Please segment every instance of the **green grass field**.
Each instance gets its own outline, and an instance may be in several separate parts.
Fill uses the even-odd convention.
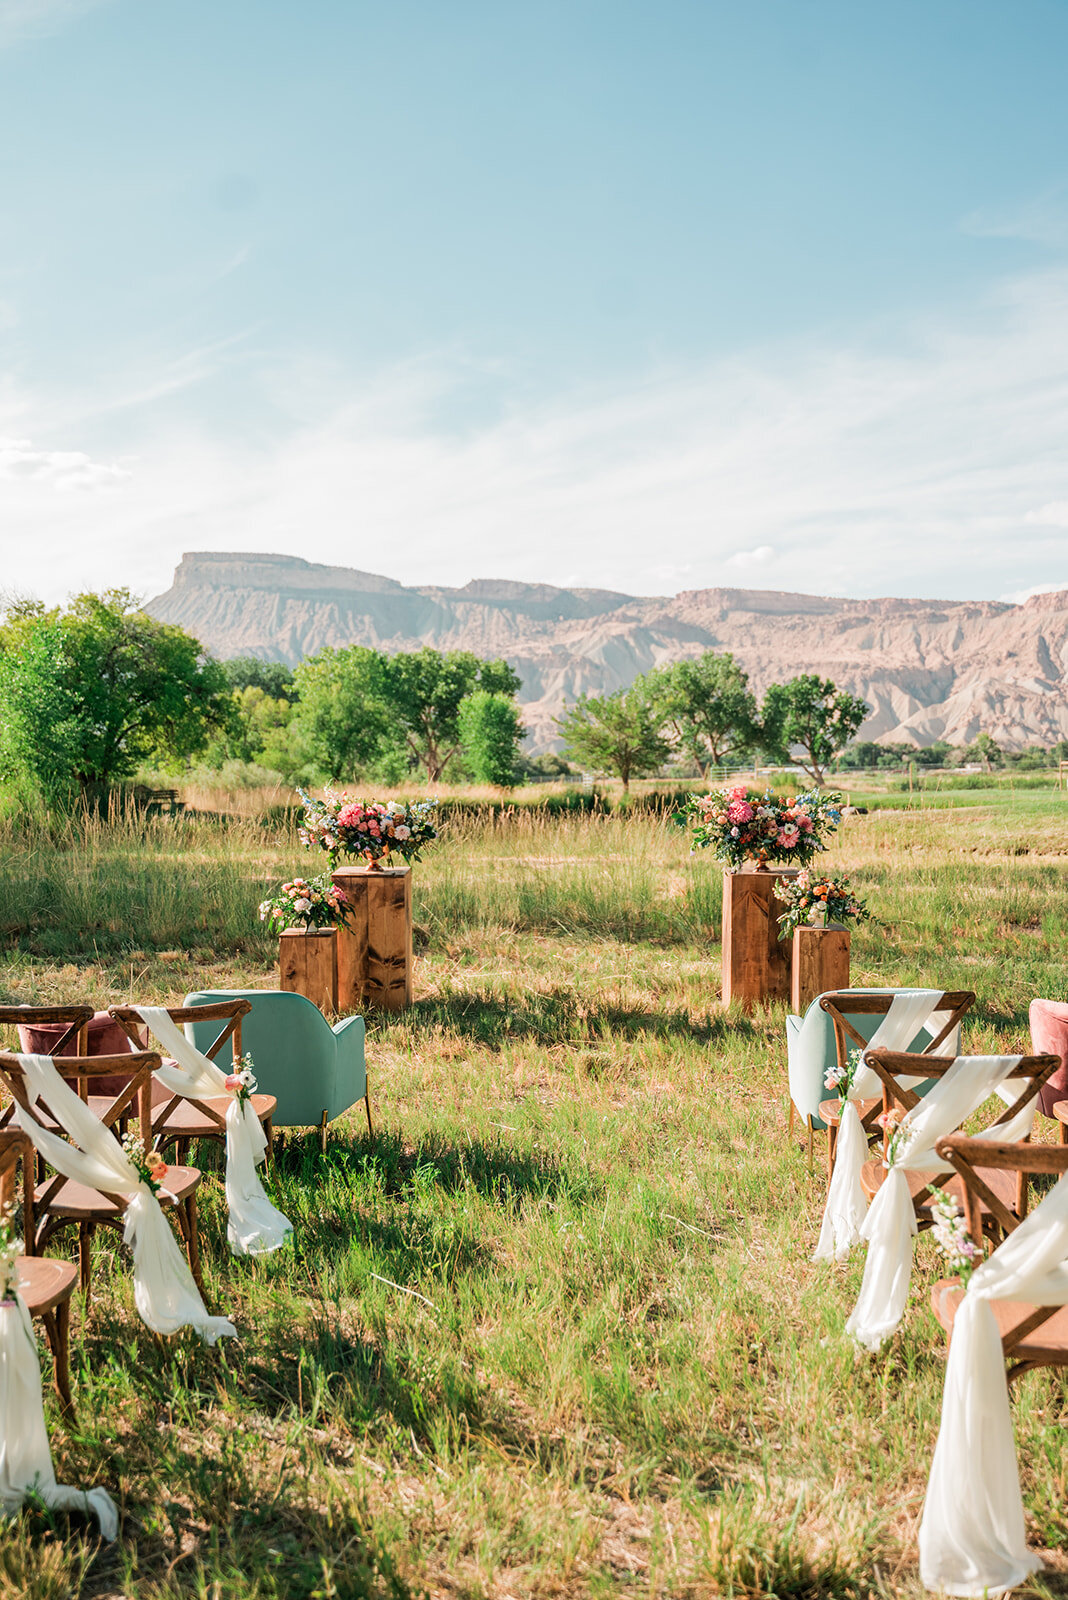
[[[210,1352],[189,1336],[157,1341],[135,1318],[121,1245],[99,1240],[99,1292],[87,1321],[76,1301],[71,1352],[79,1425],[69,1429],[46,1402],[59,1480],[108,1486],[125,1513],[119,1544],[100,1549],[81,1523],[31,1510],[0,1534],[0,1596],[210,1597],[515,1596],[918,1596],[915,1536],[940,1408],[945,1344],[925,1301],[939,1262],[923,1237],[905,1325],[883,1356],[858,1358],[843,1333],[864,1262],[833,1270],[810,1263],[825,1186],[788,1135],[782,1010],[748,1019],[719,1008],[719,871],[670,826],[645,817],[540,819],[456,823],[415,870],[415,919],[426,931],[410,1012],[369,1022],[368,1061],[379,1136],[369,1141],[360,1109],[333,1127],[325,1157],[314,1139],[284,1134],[269,1182],[297,1229],[295,1250],[255,1263],[227,1255],[219,1169],[208,1155],[202,1207],[211,1309],[232,1313],[241,1341]],[[273,983],[274,946],[254,918],[264,885],[308,863],[293,840],[249,815],[239,820],[0,832],[0,992],[6,1002],[178,1000],[190,988]],[[1028,1000],[1066,993],[1068,795],[1004,788],[952,796],[959,804],[878,810],[847,822],[828,862],[849,870],[881,921],[854,934],[853,982],[975,988],[979,998],[964,1033],[969,1051],[1026,1050]],[[1068,1413],[1064,1380],[1039,1372],[1018,1384],[1013,1404],[1031,1538],[1054,1566],[1028,1593],[1068,1595]]]

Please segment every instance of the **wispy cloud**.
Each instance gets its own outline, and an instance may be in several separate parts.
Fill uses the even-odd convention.
[[[0,526],[19,531],[8,580],[48,595],[122,580],[148,593],[164,588],[183,549],[270,550],[381,572],[408,582],[462,583],[477,575],[580,582],[641,593],[747,582],[813,592],[980,597],[1057,584],[1065,569],[1064,507],[1068,506],[1068,273],[1053,271],[1007,282],[983,301],[940,321],[898,327],[892,347],[796,345],[636,381],[629,388],[500,412],[482,427],[445,426],[450,393],[462,393],[470,373],[457,361],[410,365],[359,385],[311,362],[274,363],[259,375],[281,406],[288,390],[290,421],[269,445],[174,421],[131,444],[127,408],[104,415],[116,396],[164,390],[182,374],[169,370],[117,389],[111,401],[20,397],[17,428],[43,455],[86,452],[77,417],[94,428],[93,460],[137,461],[106,496],[54,495],[47,473],[7,477],[0,485]],[[189,369],[250,359],[224,350]],[[328,415],[306,401],[311,392],[336,396]]]
[[[58,492],[91,490],[114,485],[131,476],[129,470],[119,465],[96,462],[82,451],[37,450],[29,440],[0,437],[0,480],[15,484],[45,485]]]

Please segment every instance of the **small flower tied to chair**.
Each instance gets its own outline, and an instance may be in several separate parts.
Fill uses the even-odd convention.
[[[111,1198],[124,1209],[124,1241],[131,1249],[134,1265],[133,1282],[136,1309],[146,1325],[157,1334],[171,1334],[188,1325],[210,1346],[223,1336],[236,1337],[236,1329],[227,1318],[209,1316],[188,1265],[163,1214],[150,1178],[133,1162],[111,1130],[100,1121],[59,1073],[50,1056],[20,1055],[6,1060],[17,1062],[19,1074],[10,1073],[9,1084],[15,1094],[17,1120],[45,1161],[62,1176]],[[44,1107],[69,1136],[70,1142],[42,1125],[36,1112]]]
[[[146,1026],[173,1059],[158,1068],[155,1076],[171,1092],[193,1100],[228,1095],[231,1099],[226,1111],[226,1165],[225,1188],[228,1206],[228,1239],[234,1255],[256,1255],[274,1252],[293,1237],[292,1223],[270,1203],[256,1169],[267,1151],[267,1140],[260,1121],[249,1100],[248,1086],[239,1072],[228,1075],[194,1046],[163,1008],[146,1006],[135,1008]]]
[[[0,1220],[0,1511],[13,1516],[31,1491],[52,1509],[91,1512],[96,1516],[103,1539],[114,1540],[118,1531],[118,1515],[112,1499],[102,1487],[84,1491],[57,1484],[46,1428],[37,1346],[28,1309],[19,1291],[21,1242],[13,1237],[13,1226],[7,1213]]]
[[[1008,1104],[1004,1114],[979,1138],[1016,1142],[1030,1137],[1040,1088],[1056,1064],[1056,1057],[961,1057],[948,1064],[931,1060],[928,1071],[941,1077],[925,1098],[908,1110],[890,1139],[884,1180],[877,1189],[861,1230],[869,1245],[860,1296],[845,1327],[856,1341],[873,1352],[896,1331],[904,1314],[910,1283],[914,1238],[919,1230],[916,1208],[931,1192],[924,1187],[914,1199],[906,1173],[922,1172],[933,1179],[952,1170],[935,1151],[935,1142],[958,1129],[994,1093]],[[1007,1084],[1013,1079],[1023,1079],[1023,1088],[1014,1094]],[[914,1069],[915,1057],[897,1057],[893,1065],[900,1067],[904,1059]]]
[[[875,1071],[859,1063],[849,1082],[837,1140],[836,1157],[814,1260],[845,1260],[851,1248],[861,1240],[867,1204],[861,1183],[861,1174],[869,1149],[856,1102],[880,1094],[882,1085]],[[871,1039],[868,1048],[905,1049],[942,1000],[943,990],[902,990],[895,994],[885,1017]]]

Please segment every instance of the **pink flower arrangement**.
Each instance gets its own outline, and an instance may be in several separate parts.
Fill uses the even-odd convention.
[[[840,819],[839,796],[816,791],[782,800],[769,791],[761,794],[735,784],[702,796],[692,796],[687,809],[694,822],[693,849],[712,848],[718,857],[735,868],[750,860],[801,866],[826,847],[823,836],[836,830]]]

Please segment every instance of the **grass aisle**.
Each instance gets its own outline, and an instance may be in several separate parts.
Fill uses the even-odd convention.
[[[272,1196],[296,1224],[296,1251],[254,1263],[227,1256],[219,1171],[208,1177],[202,1211],[210,1302],[239,1323],[241,1342],[210,1353],[188,1337],[158,1342],[137,1322],[117,1241],[99,1241],[100,1292],[87,1323],[76,1301],[71,1352],[79,1425],[70,1431],[47,1403],[59,1478],[117,1489],[125,1517],[120,1545],[102,1551],[72,1523],[34,1511],[0,1533],[0,1596],[212,1597],[512,1596],[919,1595],[914,1538],[940,1407],[945,1345],[925,1302],[938,1263],[923,1238],[905,1326],[882,1357],[857,1359],[843,1333],[863,1263],[833,1270],[810,1263],[825,1185],[787,1138],[782,1011],[752,1021],[719,1011],[718,872],[669,827],[647,818],[524,819],[489,826],[459,823],[416,870],[416,918],[427,931],[411,1012],[370,1024],[368,1063],[380,1137],[369,1142],[359,1111],[334,1125],[325,1157],[314,1139],[284,1134],[273,1171]],[[273,983],[273,948],[253,919],[264,885],[306,863],[287,837],[250,819],[0,837],[1,994],[6,1002],[178,1000],[193,987]],[[1068,800],[1007,795],[984,807],[876,814],[849,822],[829,861],[848,869],[885,924],[854,935],[853,981],[975,987],[980,998],[964,1034],[969,1051],[1025,1050],[1027,1000],[1064,994]],[[1055,1553],[1068,1542],[1064,1382],[1041,1372],[1018,1385],[1013,1404],[1032,1542]],[[1057,1568],[1030,1592],[1068,1595],[1068,1561],[1053,1553]]]

